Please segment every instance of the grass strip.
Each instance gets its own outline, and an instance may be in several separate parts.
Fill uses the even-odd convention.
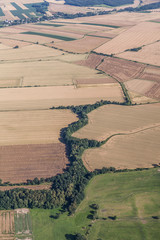
[[[26,32],[22,32],[21,34],[35,35],[47,37],[61,40],[68,41],[72,41],[77,39],[73,38],[57,35],[49,34],[45,33],[41,33],[37,32],[28,31]]]
[[[60,27],[65,25],[59,24],[54,24],[40,23],[38,23],[34,25],[38,25],[49,26]]]
[[[86,22],[80,24],[87,25],[100,26],[105,27],[116,28],[120,28],[120,26],[110,25],[101,24],[91,23],[84,23]]]

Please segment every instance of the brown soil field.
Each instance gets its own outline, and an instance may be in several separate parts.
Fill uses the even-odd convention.
[[[138,63],[133,62],[122,59],[115,58],[111,57],[106,57],[102,63],[98,66],[98,69],[101,70],[115,78],[119,81],[122,82],[129,80],[129,79],[138,78],[139,76],[143,71],[145,67],[145,65]]]
[[[130,91],[139,93],[147,97],[155,99],[159,99],[160,101],[160,83],[158,83],[151,81],[136,79],[128,81],[125,84],[126,88]]]
[[[143,47],[142,49],[137,52],[129,51],[121,53],[116,55],[117,56],[121,58],[128,59],[134,61],[136,61],[157,66],[160,66],[160,41],[155,43],[154,43]]]
[[[143,22],[145,23],[136,24],[138,25],[132,27],[128,30],[127,30],[120,34],[109,42],[104,44],[96,49],[96,52],[106,54],[118,54],[124,52],[125,50],[139,47],[155,42],[160,39],[160,25],[159,23],[147,22]]]
[[[144,71],[140,76],[141,79],[153,81],[158,82],[160,82],[160,68],[149,66],[147,66]]]
[[[86,138],[90,139],[103,140],[114,134],[123,133],[131,133],[138,130],[152,126],[155,124],[160,124],[160,114],[159,107],[160,109],[160,104],[150,104],[146,105],[132,106],[127,106],[109,105],[103,106],[95,110],[88,114],[89,120],[89,124],[84,127],[72,135],[79,138]]]
[[[24,182],[28,179],[33,179],[36,177],[41,178],[41,177],[45,178],[50,177],[63,172],[63,170],[69,162],[66,156],[65,149],[65,145],[58,143],[54,143],[52,144],[37,144],[19,145],[1,146],[0,149],[1,153],[0,162],[0,175],[3,182],[9,181],[12,183],[17,183]]]
[[[104,85],[107,84],[109,85],[111,83],[116,83],[116,81],[110,77],[108,75],[108,77],[100,79],[80,79],[76,81],[77,88],[78,87],[80,87],[84,85],[84,87],[87,85],[95,85],[100,84]]]
[[[29,59],[29,60],[42,58],[49,57],[47,58],[52,57],[60,55],[62,55],[63,52],[59,51],[55,49],[51,49],[44,46],[38,45],[32,45],[26,46],[22,48],[13,49],[1,50],[0,53],[0,59],[1,61],[12,60],[24,60]],[[14,65],[13,66],[14,68]]]
[[[150,88],[152,89],[150,89],[146,92],[146,96],[152,98],[160,100],[160,83],[156,83]]]
[[[35,111],[18,111],[0,112],[0,120],[1,118],[0,129],[1,134],[0,137],[0,146],[9,145],[33,144],[59,143],[60,129],[77,120],[77,116],[70,111],[64,110],[39,110]]]
[[[0,80],[3,84],[9,80],[13,79],[19,81],[19,86],[58,86],[62,86],[73,85],[76,80],[81,79],[92,78],[90,79],[96,78],[97,80],[106,77],[102,74],[97,74],[99,71],[75,64],[69,63],[60,60],[54,60],[54,54],[60,54],[56,49],[55,51],[51,49],[43,47],[39,46],[41,47],[36,49],[35,54],[31,50],[27,52],[22,49],[22,52],[18,52],[14,49],[10,52],[13,54],[9,55],[7,53],[6,58],[9,58],[13,60],[6,62],[1,62],[4,64],[0,64],[0,73],[1,71]],[[50,51],[50,55],[47,56],[47,51]],[[3,53],[3,58],[5,58],[5,55]],[[14,61],[12,58],[15,58]],[[38,52],[37,50],[41,50]],[[37,57],[37,59],[33,58]],[[33,48],[34,51],[34,45]],[[46,49],[46,54],[45,52]],[[44,56],[43,54],[44,51]]]
[[[104,56],[99,55],[91,53],[86,60],[78,61],[75,63],[77,64],[91,68],[95,69],[100,64],[104,58]]]
[[[0,89],[0,111],[15,110],[21,110],[42,109],[49,108],[53,106],[57,106],[64,105],[64,106],[73,105],[89,104],[94,103],[103,99],[114,101],[123,102],[124,100],[122,91],[119,85],[115,86],[99,86],[95,87],[77,88],[73,86],[64,86],[46,87],[24,88],[16,88]]]
[[[21,188],[35,190],[46,190],[51,189],[51,184],[42,184],[38,185],[27,185],[13,186],[0,186],[0,191],[4,191],[18,188]]]
[[[89,51],[93,50],[102,44],[108,42],[106,41],[110,41],[110,39],[94,37],[90,36],[85,36],[85,37],[78,40],[71,41],[67,42],[66,40],[66,42],[62,41],[64,42],[55,43],[54,45],[56,48],[61,49],[65,51],[73,52],[78,53],[82,53],[91,52]]]
[[[83,156],[83,161],[88,170],[92,171],[95,169],[105,167],[109,167],[111,166],[117,169],[124,169],[126,168],[131,169],[149,167],[149,168],[154,166],[151,164],[159,164],[160,149],[159,147],[160,131],[160,127],[155,127],[148,129],[127,135],[121,136],[116,136],[110,139],[106,144],[99,148],[86,150]]]

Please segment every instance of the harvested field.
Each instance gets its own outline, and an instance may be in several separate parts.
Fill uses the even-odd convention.
[[[32,43],[36,43],[37,45],[37,42],[41,44],[48,43],[52,42],[54,39],[54,42],[60,42],[61,40],[51,38],[42,36],[34,35],[18,34],[12,34],[10,35],[4,35],[3,38],[7,38],[6,37],[9,39],[18,40],[24,42]]]
[[[76,64],[77,64],[91,68],[96,69],[94,68],[98,67],[104,58],[105,57],[100,55],[94,54],[91,53],[86,60],[79,61],[79,63],[77,60]]]
[[[3,240],[12,240],[16,239],[14,237],[14,211],[10,210],[12,211],[0,211],[0,239]]]
[[[151,164],[159,164],[160,149],[159,147],[160,131],[160,127],[155,127],[123,136],[116,136],[110,139],[106,144],[99,148],[86,150],[83,156],[83,161],[85,165],[88,169],[92,171],[97,168],[108,167],[112,166],[118,169],[124,169],[126,168],[131,169],[149,167],[149,168],[154,166]]]
[[[135,103],[138,104],[153,103],[157,102],[157,100],[150,98],[135,92],[128,91],[128,92],[133,104]]]
[[[160,100],[160,83],[156,83],[146,92],[146,96],[152,98]]]
[[[1,38],[0,40],[0,50],[2,50],[11,49],[9,47],[3,44],[2,43]]]
[[[106,57],[102,63],[98,66],[98,69],[104,71],[105,73],[110,75],[118,80],[118,81],[123,82],[134,78],[138,78],[140,74],[144,71],[145,65],[138,63],[133,62],[122,59],[115,58],[111,57]]]
[[[54,143],[50,144],[35,144],[19,145],[1,146],[0,149],[1,154],[0,161],[0,175],[3,182],[9,181],[12,183],[17,183],[24,182],[28,179],[33,179],[36,177],[41,178],[45,178],[54,176],[59,173],[62,173],[67,164],[69,163],[65,152],[65,145],[61,143]]]
[[[76,116],[70,111],[62,110],[38,110],[36,111],[18,111],[0,112],[0,120],[1,118],[0,129],[1,134],[0,137],[0,146],[9,145],[35,144],[58,143],[59,143],[60,131],[61,128],[66,127],[70,123],[77,120]]]
[[[159,124],[160,124],[160,114],[159,107],[160,109],[160,104],[153,104],[155,105],[147,104],[149,105],[131,106],[130,106],[107,105],[99,108],[88,114],[89,118],[89,124],[84,127],[72,135],[79,138],[86,138],[90,139],[103,140],[109,137],[114,134],[123,133],[128,134],[126,133],[130,133],[146,128]]]
[[[109,84],[115,84],[116,87],[117,85],[116,81],[112,78],[108,76],[106,78],[96,79],[80,79],[76,81],[77,88],[78,87],[86,87],[86,85],[90,86],[103,85],[108,85],[109,87]]]
[[[4,191],[13,189],[20,188],[35,190],[47,190],[51,189],[51,184],[42,184],[38,185],[27,185],[13,186],[0,186],[0,191]]]
[[[12,47],[18,46],[19,48],[30,45],[31,43],[21,41],[9,39],[7,38],[0,38],[0,42],[4,44],[6,47],[7,49],[7,46]]]
[[[22,48],[13,49],[3,50],[0,51],[0,59],[1,61],[16,60],[22,60],[31,59],[29,60],[42,58],[49,57],[47,58],[52,57],[60,55],[62,55],[63,52],[59,51],[55,49],[51,49],[40,45],[30,45]],[[13,63],[13,67],[14,69],[14,65]],[[10,70],[10,67],[9,68]]]
[[[118,54],[124,52],[125,50],[134,48],[141,47],[141,46],[153,43],[160,39],[160,24],[151,22],[145,22],[143,23],[137,24],[136,26],[132,27],[128,30],[125,31],[113,39],[109,42],[104,44],[96,49],[97,54],[98,53],[109,54]]]
[[[160,68],[153,67],[151,66],[147,66],[144,71],[141,75],[140,78],[146,80],[154,81],[156,82],[160,82]]]
[[[121,58],[128,59],[134,61],[136,61],[157,66],[160,66],[160,41],[149,45],[145,46],[140,50],[138,52],[130,51],[125,52],[115,55]]]
[[[59,49],[61,49],[65,51],[73,52],[78,53],[82,53],[91,52],[89,51],[93,50],[102,44],[105,43],[111,39],[109,39],[101,38],[89,36],[85,36],[84,38],[70,42],[56,43],[52,46],[54,46]]]
[[[122,90],[118,84],[116,86],[100,86],[96,87],[76,88],[73,86],[66,86],[46,87],[26,88],[4,89],[0,89],[0,111],[13,110],[23,110],[40,109],[49,108],[53,106],[58,106],[62,105],[66,106],[71,105],[77,105],[93,103],[102,99],[107,99],[105,100],[124,102]]]
[[[55,59],[58,60],[62,61],[69,62],[77,63],[77,61],[85,60],[88,56],[88,54],[76,54],[64,53],[61,55],[56,57]],[[49,45],[48,43],[47,45]]]
[[[126,87],[129,91],[138,93],[147,97],[155,99],[160,99],[160,83],[158,83],[151,81],[136,79],[128,81],[125,84]]]
[[[62,4],[50,3],[49,7],[49,11],[52,13],[59,12],[61,12],[69,14],[72,14],[81,13],[79,12],[83,13],[87,13],[85,12],[89,11],[87,7],[79,7],[75,6],[67,5]]]
[[[13,79],[12,77],[9,79],[0,79],[0,88],[12,87],[16,87],[20,86],[20,79]]]
[[[89,68],[66,62],[62,61],[54,60],[54,55],[57,51],[57,55],[60,53],[56,50],[51,50],[47,48],[46,55],[45,54],[45,47],[39,48],[39,54],[36,49],[34,56],[34,51],[27,52],[22,49],[22,53],[16,55],[15,56],[11,50],[12,55],[6,55],[6,58],[15,58],[14,63],[12,59],[12,61],[4,63],[0,65],[0,73],[1,71],[0,81],[4,82],[10,80],[14,79],[19,81],[19,86],[52,86],[69,85],[73,85],[76,80],[80,79],[93,78],[100,79],[106,77],[102,74],[97,74],[98,72],[97,70],[89,69]],[[47,51],[51,51],[50,55],[47,56]],[[12,51],[18,51],[16,48]],[[15,61],[17,57],[20,60]],[[27,58],[23,60],[23,56]],[[42,54],[44,50],[44,55]],[[36,57],[36,59],[32,59]],[[34,45],[33,48],[34,50]],[[4,56],[5,59],[5,55]]]

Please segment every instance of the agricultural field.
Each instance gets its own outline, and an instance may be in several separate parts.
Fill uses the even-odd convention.
[[[105,86],[101,85],[96,86],[88,86],[81,88],[77,88],[73,86],[61,86],[43,87],[39,87],[31,88],[33,87],[23,88],[12,88],[0,89],[0,111],[9,110],[25,110],[48,109],[54,106],[58,106],[62,105],[66,106],[75,104],[73,105],[89,104],[94,103],[103,99],[114,101],[123,102],[124,100],[122,91],[119,85],[109,85],[111,84]]]
[[[3,240],[13,240],[17,239],[18,240],[22,239],[26,240],[32,240],[32,225],[31,218],[30,214],[29,209],[15,209],[17,210],[4,211],[0,211],[0,239]]]
[[[159,41],[143,47],[138,51],[136,52],[132,51],[128,51],[115,55],[118,57],[134,61],[138,61],[139,62],[148,64],[158,66],[160,65],[160,41]]]
[[[1,133],[0,148],[1,153],[0,170],[0,175],[3,182],[8,182],[8,181],[13,183],[24,182],[28,179],[34,179],[35,177],[44,178],[52,176],[62,172],[68,162],[66,155],[65,145],[59,142],[60,134],[60,129],[66,126],[77,119],[76,116],[69,111],[61,110],[39,110],[35,111],[17,111],[1,112],[1,124],[0,129]]]
[[[58,219],[54,219],[54,217],[59,211],[59,209],[51,210],[45,210],[35,209],[31,210],[31,213],[33,225],[33,236],[38,240],[49,239],[62,240],[71,239],[77,232],[87,236],[87,240],[108,239],[112,239],[116,240],[123,239],[140,240],[144,237],[151,240],[158,240],[160,225],[159,220],[153,219],[152,216],[159,216],[160,212],[159,203],[159,176],[160,172],[155,169],[150,169],[152,170],[138,172],[116,173],[104,174],[93,178],[88,185],[85,192],[85,198],[78,207],[74,215],[68,217],[67,213],[62,213]],[[93,204],[98,204],[99,208],[97,212],[98,218],[92,221],[92,214],[95,210],[90,207]],[[116,220],[112,220],[112,216],[116,216]]]
[[[104,140],[115,134],[123,133],[124,134],[129,134],[148,128],[156,126],[160,123],[160,114],[159,110],[160,104],[158,103],[153,105],[147,104],[149,105],[129,106],[109,105],[103,106],[95,110],[88,114],[89,120],[89,124],[79,130],[72,135],[79,138],[84,138],[100,140]]]
[[[119,54],[129,49],[145,46],[149,44],[153,43],[159,40],[160,40],[160,27],[159,23],[147,22],[143,22],[138,24],[137,25],[132,27],[116,37],[107,43],[104,44],[96,49],[97,54],[98,53],[109,54]]]

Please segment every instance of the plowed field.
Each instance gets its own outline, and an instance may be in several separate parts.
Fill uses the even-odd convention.
[[[39,144],[19,145],[1,146],[0,149],[1,154],[0,159],[0,175],[3,182],[10,181],[11,183],[15,183],[24,182],[28,179],[33,179],[36,177],[41,178],[41,177],[45,178],[49,177],[54,176],[59,173],[62,173],[64,168],[66,168],[66,164],[68,164],[68,160],[66,156],[65,149],[65,145],[58,143],[52,144]]]
[[[102,63],[98,66],[98,69],[101,70],[117,79],[118,81],[123,82],[133,78],[138,78],[138,77],[143,71],[145,67],[145,65],[138,63],[133,62],[122,59],[114,58],[110,57],[106,57]]]

